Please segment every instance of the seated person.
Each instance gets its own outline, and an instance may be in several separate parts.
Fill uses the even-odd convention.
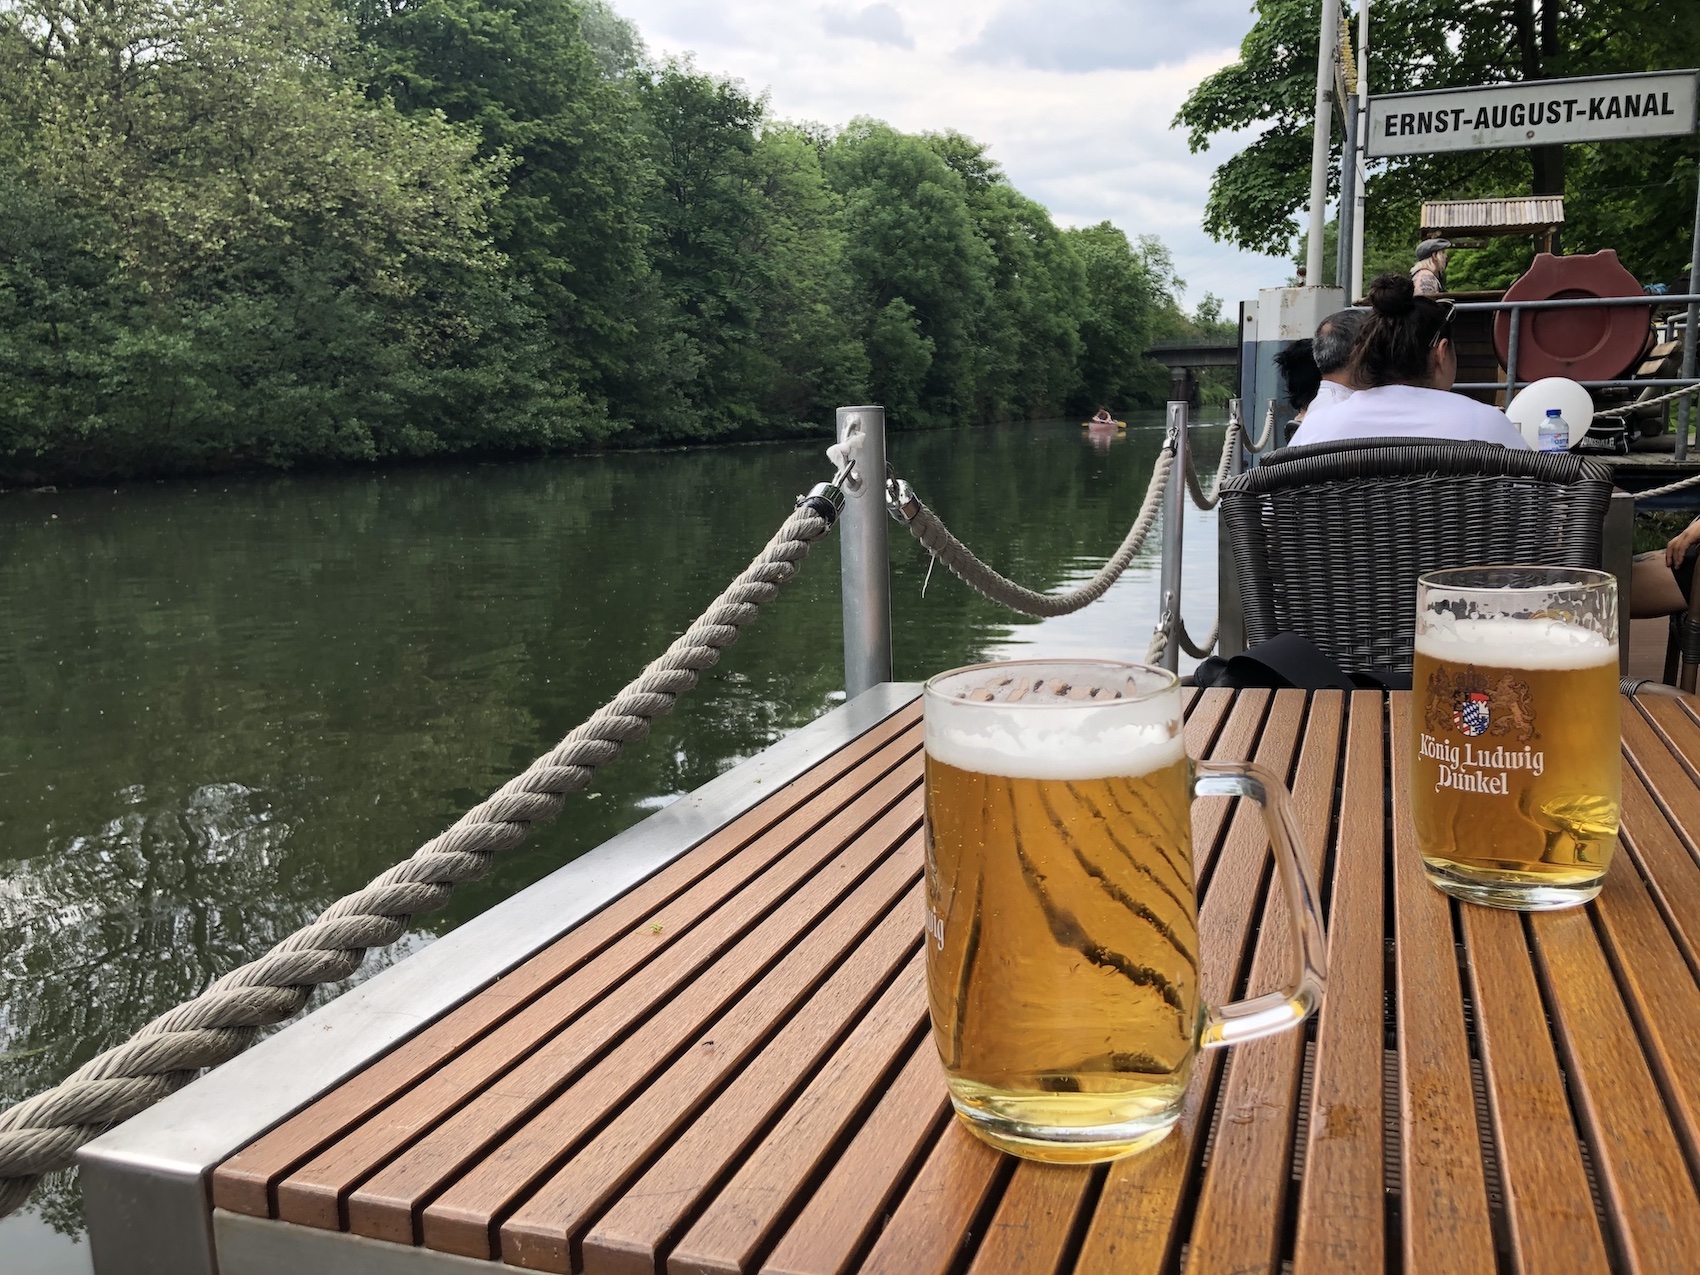
[[[1321,379],[1312,405],[1319,408],[1343,401],[1358,388],[1350,381],[1349,364],[1355,340],[1366,318],[1364,311],[1349,309],[1327,316],[1317,328],[1310,350]]]
[[[1321,382],[1321,374],[1312,355],[1312,340],[1301,339],[1289,345],[1275,356],[1275,362],[1282,375],[1289,404],[1295,411],[1294,423],[1303,422],[1307,411],[1315,399]]]
[[[1301,445],[1381,437],[1410,437],[1500,444],[1508,448],[1528,450],[1528,442],[1502,411],[1450,392],[1457,373],[1456,354],[1450,338],[1451,304],[1416,296],[1410,278],[1390,272],[1377,278],[1370,288],[1371,311],[1354,342],[1347,369],[1348,379],[1360,388],[1341,402],[1313,408],[1289,444]]]
[[[1665,549],[1638,555],[1634,558],[1631,588],[1631,616],[1638,619],[1675,614],[1688,610],[1688,600],[1693,588],[1696,550],[1700,548],[1700,518],[1696,518],[1681,532],[1669,541]]]

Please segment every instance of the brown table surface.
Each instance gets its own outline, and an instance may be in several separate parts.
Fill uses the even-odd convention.
[[[1186,735],[1193,756],[1253,757],[1288,777],[1322,886],[1332,939],[1327,1002],[1305,1030],[1203,1056],[1177,1132],[1151,1152],[1096,1169],[1042,1166],[993,1153],[951,1119],[926,1021],[923,979],[918,706],[888,719],[404,1044],[226,1161],[213,1175],[218,1208],[556,1272],[984,1272],[1301,1271],[1675,1271],[1700,1269],[1700,724],[1691,701],[1624,700],[1624,833],[1602,896],[1584,909],[1528,916],[1455,904],[1424,882],[1401,788],[1408,695],[1207,690],[1191,700]],[[1206,996],[1213,1002],[1275,986],[1289,968],[1289,929],[1258,812],[1212,798],[1194,807]]]

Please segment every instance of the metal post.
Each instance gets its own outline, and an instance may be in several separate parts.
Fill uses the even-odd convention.
[[[1357,137],[1358,154],[1353,156],[1355,187],[1353,234],[1350,278],[1342,283],[1347,288],[1346,299],[1349,304],[1363,296],[1364,272],[1367,166],[1369,79],[1369,13],[1371,0],[1360,0],[1359,10],[1358,67],[1357,88],[1360,114]]]
[[[1170,400],[1167,404],[1167,435],[1165,446],[1174,448],[1174,460],[1168,485],[1164,493],[1162,554],[1160,577],[1160,622],[1167,633],[1167,642],[1161,660],[1163,667],[1178,673],[1180,650],[1179,643],[1183,521],[1187,498],[1185,471],[1188,458],[1188,402]]]
[[[1305,283],[1307,287],[1323,287],[1324,233],[1331,137],[1334,57],[1339,25],[1339,0],[1323,0],[1318,54],[1309,212],[1309,237]]]
[[[1345,110],[1345,138],[1343,148],[1337,227],[1336,286],[1349,289],[1353,253],[1357,174],[1356,152],[1358,128],[1358,97],[1355,93],[1347,96]],[[1348,303],[1358,295],[1355,290],[1346,293]]]
[[[836,441],[855,445],[853,436],[860,435],[853,476],[844,481],[845,504],[839,522],[846,699],[852,700],[870,688],[892,680],[892,660],[887,522],[884,493],[886,468],[885,413],[883,406],[839,407],[836,416]]]
[[[1700,325],[1700,305],[1689,303],[1684,338],[1684,354],[1681,374],[1685,378],[1691,378],[1695,375],[1697,325]],[[1700,165],[1697,165],[1697,192],[1695,229],[1691,253],[1691,272],[1687,289],[1692,296],[1700,289]],[[1678,461],[1686,460],[1691,412],[1691,397],[1686,396],[1679,400],[1678,425],[1675,437],[1674,458]]]
[[[1521,310],[1514,305],[1510,311],[1507,357],[1505,397],[1505,406],[1509,406],[1516,390],[1517,372],[1521,318]]]

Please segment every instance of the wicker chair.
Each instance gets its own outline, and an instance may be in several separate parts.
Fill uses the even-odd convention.
[[[1368,438],[1351,443],[1290,448],[1268,454],[1262,465],[1225,483],[1219,516],[1229,540],[1248,647],[1286,631],[1306,635],[1348,672],[1409,672],[1412,662],[1416,578],[1426,572],[1447,567],[1512,563],[1599,567],[1602,559],[1602,526],[1613,488],[1607,469],[1576,456],[1507,450],[1495,445]]]

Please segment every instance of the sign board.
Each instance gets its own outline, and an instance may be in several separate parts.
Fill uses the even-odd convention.
[[[1419,154],[1684,135],[1696,129],[1698,71],[1683,70],[1639,74],[1536,81],[1370,97],[1367,154],[1373,158]]]

